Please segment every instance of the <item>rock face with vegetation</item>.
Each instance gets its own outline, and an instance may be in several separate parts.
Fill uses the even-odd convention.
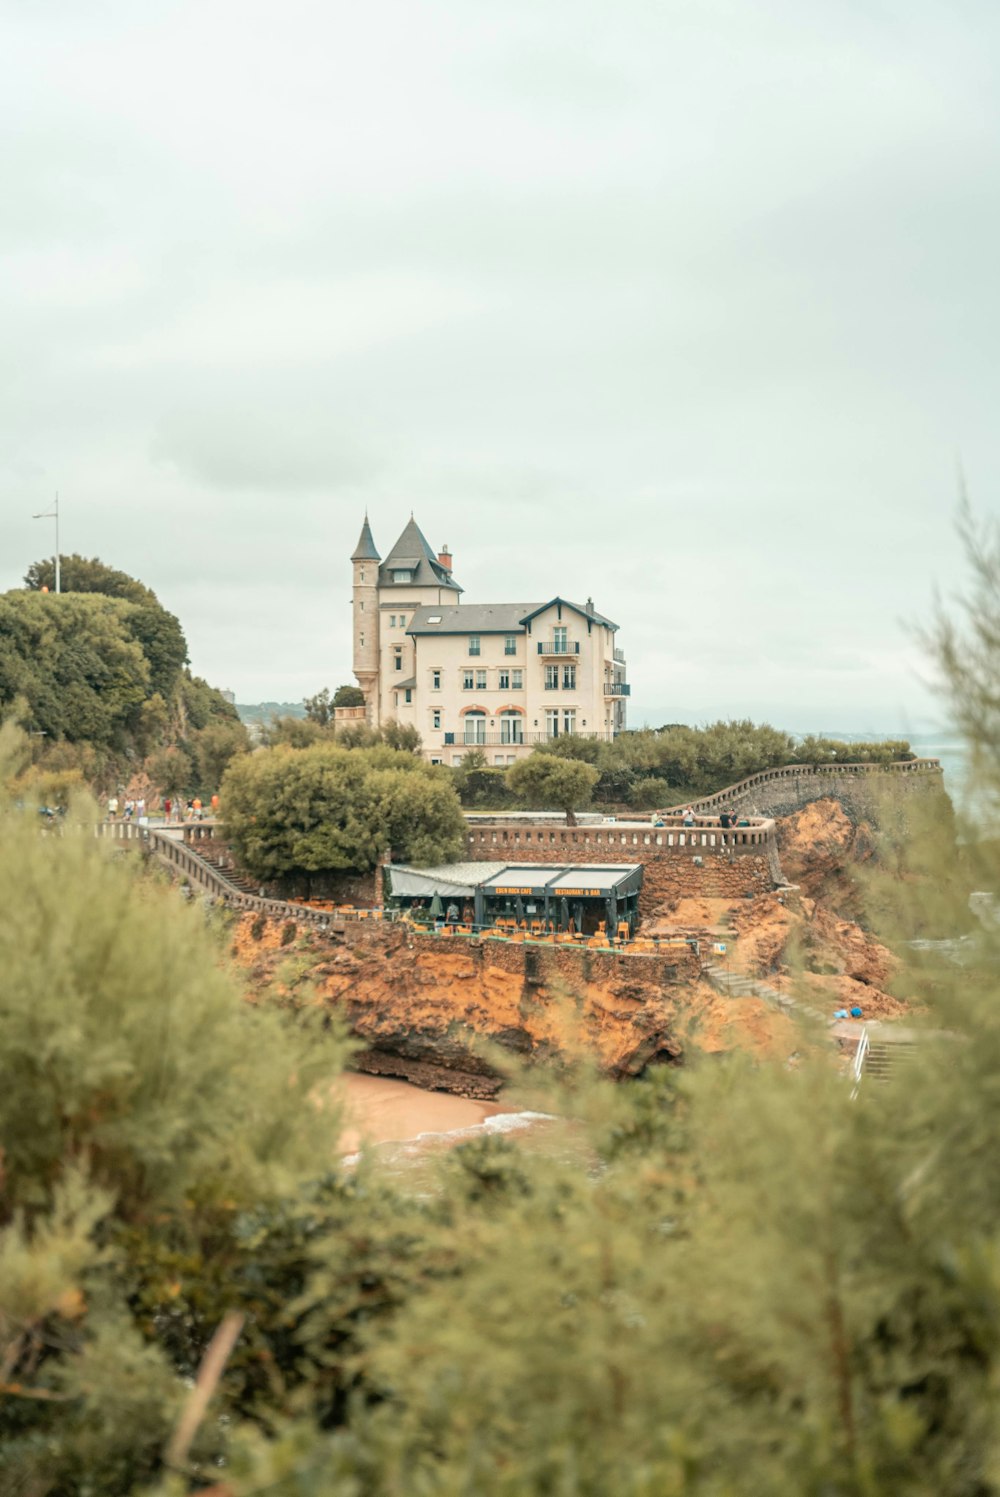
[[[228,760],[248,747],[247,735],[234,709],[219,693],[187,670],[187,644],[179,622],[141,582],[96,560],[73,555],[62,559],[61,594],[55,594],[52,561],[36,563],[27,572],[25,589],[0,595],[0,712],[18,712],[32,736],[36,780],[60,800],[74,782],[86,781],[103,793],[116,792],[121,784],[174,796],[216,791]]]
[[[613,954],[438,938],[399,924],[384,929],[354,923],[335,941],[304,926],[287,945],[288,925],[245,916],[234,930],[234,954],[247,969],[252,989],[293,1005],[318,1002],[363,1044],[356,1066],[464,1095],[493,1096],[501,1085],[504,1056],[562,1071],[583,1057],[616,1078],[640,1075],[651,1065],[676,1064],[692,1053],[719,1054],[736,1047],[758,1055],[787,1056],[800,1042],[789,1018],[756,998],[734,1004],[700,980],[698,961],[686,947],[622,964]]]

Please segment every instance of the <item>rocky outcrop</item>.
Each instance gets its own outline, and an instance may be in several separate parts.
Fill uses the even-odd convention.
[[[505,1058],[561,1066],[585,1055],[614,1077],[636,1076],[652,1065],[679,1063],[691,1048],[714,1054],[742,1045],[756,1053],[788,1054],[797,1043],[793,1024],[762,1002],[734,1006],[700,979],[697,963],[676,968],[669,983],[656,959],[527,947],[541,959],[535,976],[522,964],[525,948],[420,935],[407,926],[372,928],[357,925],[336,940],[311,930],[300,933],[293,948],[281,948],[281,926],[256,926],[245,916],[234,930],[234,953],[248,970],[252,991],[276,993],[283,1002],[319,1001],[341,1017],[365,1047],[357,1068],[404,1077],[420,1084],[477,1096],[491,1096],[501,1084]]]

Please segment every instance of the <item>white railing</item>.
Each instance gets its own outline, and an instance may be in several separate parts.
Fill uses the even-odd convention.
[[[861,1033],[851,1067],[852,1086],[851,1095],[852,1099],[857,1097],[863,1076],[865,1062],[871,1046],[869,1031],[866,1025]]]

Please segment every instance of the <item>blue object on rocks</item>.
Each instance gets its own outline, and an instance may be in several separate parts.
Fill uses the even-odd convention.
[[[848,1011],[845,1009],[840,1009],[835,1011],[833,1017],[836,1019],[846,1019],[848,1016]]]
[[[860,1018],[863,1014],[862,1008],[858,1006],[853,1006],[850,1011],[852,1018]]]

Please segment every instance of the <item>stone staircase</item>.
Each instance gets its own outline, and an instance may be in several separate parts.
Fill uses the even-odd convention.
[[[709,964],[702,969],[702,975],[721,993],[732,998],[757,997],[785,1012],[802,1015],[826,1025],[830,1023],[829,1015],[821,1010],[771,986],[763,981],[738,972],[733,972],[719,964]]]
[[[259,897],[261,892],[259,880],[255,880],[248,874],[234,867],[228,855],[220,849],[212,849],[211,841],[189,846],[189,851],[210,868],[216,871],[227,884],[243,893]]]
[[[911,1039],[888,1040],[870,1038],[862,1067],[861,1079],[883,1082],[897,1075],[899,1071],[912,1061],[916,1053],[916,1042]]]

